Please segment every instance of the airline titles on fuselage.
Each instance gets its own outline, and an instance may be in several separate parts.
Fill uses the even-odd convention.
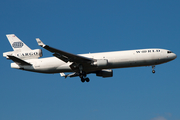
[[[143,50],[141,51],[136,51],[136,53],[151,53],[156,52],[160,52],[160,50]]]
[[[18,53],[16,56],[20,57],[25,56],[33,56],[34,54],[34,56],[38,55],[38,52],[31,52],[27,53]]]

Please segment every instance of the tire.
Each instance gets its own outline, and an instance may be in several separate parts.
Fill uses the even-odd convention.
[[[81,78],[81,82],[84,83],[85,81],[85,79],[83,78]]]
[[[88,82],[91,80],[88,78],[85,79],[87,83]]]

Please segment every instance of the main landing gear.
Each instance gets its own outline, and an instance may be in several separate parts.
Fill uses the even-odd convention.
[[[155,67],[156,66],[152,66],[152,72],[154,75],[155,71],[155,69],[154,71]]]
[[[85,81],[88,82],[91,80],[87,77],[88,78],[81,78],[81,82],[83,82],[84,84]]]
[[[86,73],[82,71],[82,73],[81,71],[79,77],[81,78],[81,82],[83,82],[84,84],[85,81],[88,82],[91,80],[87,77],[86,78]]]
[[[81,80],[82,83],[86,82],[84,81],[89,82],[90,80],[87,76],[86,78],[87,75],[85,71],[83,71],[83,66],[82,65],[78,65],[79,71],[79,76]]]

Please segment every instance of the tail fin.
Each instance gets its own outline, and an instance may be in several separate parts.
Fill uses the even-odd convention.
[[[16,51],[20,51],[18,52],[25,51],[32,50],[24,43],[16,36],[14,35],[16,34],[8,34],[7,36],[6,34],[8,41],[9,39],[9,41],[11,45],[15,52]]]
[[[8,59],[11,59],[17,63],[17,61],[18,61],[22,62],[18,59],[26,60],[27,59],[39,59],[37,58],[42,57],[42,50],[40,49],[31,50],[28,46],[17,37],[13,34],[10,34],[6,35],[11,45],[14,50],[15,51],[4,52],[3,55],[5,57]]]

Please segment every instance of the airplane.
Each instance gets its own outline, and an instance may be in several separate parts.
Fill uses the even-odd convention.
[[[42,57],[42,49],[38,49],[32,50],[14,34],[8,34],[6,35],[14,51],[7,52],[3,53],[3,56],[13,61],[15,63],[11,63],[11,68],[41,73],[60,73],[61,76],[66,78],[69,77],[74,77],[79,76],[81,80],[81,82],[89,82],[90,80],[87,76],[87,74],[96,74],[96,76],[102,77],[104,78],[113,76],[113,70],[111,69],[120,68],[135,67],[148,66],[152,66],[152,73],[155,73],[155,65],[157,65],[168,62],[174,60],[177,56],[176,54],[169,50],[157,48],[142,49],[134,50],[119,51],[107,52],[94,53],[84,54],[74,54],[63,51],[49,46],[45,44],[38,38],[36,38],[38,45],[47,50],[51,52],[52,52],[53,57],[41,58],[39,57]],[[71,74],[66,74],[69,73]]]

